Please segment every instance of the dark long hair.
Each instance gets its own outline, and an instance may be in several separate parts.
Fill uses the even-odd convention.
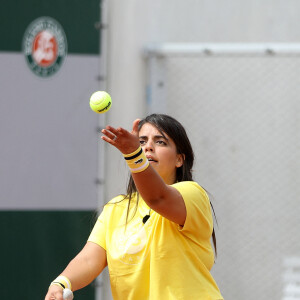
[[[176,182],[187,181],[193,181],[192,169],[194,162],[194,153],[190,141],[184,128],[177,120],[170,116],[163,114],[151,114],[145,118],[140,121],[139,126],[139,131],[144,124],[148,123],[156,127],[162,134],[165,133],[174,141],[177,150],[177,154],[182,154],[184,157],[184,161],[182,166],[176,169]],[[137,193],[137,198],[139,195],[133,179],[131,175],[130,176],[127,188],[127,195],[124,197],[129,200],[126,220],[128,220],[128,216],[130,204],[132,198],[134,193]],[[212,238],[216,256],[217,255],[216,234],[213,227]],[[210,201],[214,216],[216,216],[212,205]]]

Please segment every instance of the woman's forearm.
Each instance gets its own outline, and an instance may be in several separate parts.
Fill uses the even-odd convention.
[[[92,282],[102,271],[107,265],[106,258],[106,252],[103,248],[96,244],[91,242],[87,242],[87,243],[80,253],[71,261],[61,275],[66,276],[70,280],[72,287],[73,291],[80,289],[86,286]]]

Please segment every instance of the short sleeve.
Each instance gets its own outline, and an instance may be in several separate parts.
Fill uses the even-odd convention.
[[[207,194],[201,186],[195,182],[189,181],[181,182],[171,185],[179,191],[183,198],[186,208],[187,214],[185,223],[183,227],[179,227],[180,231],[185,234],[190,235],[195,235],[200,236],[205,239],[210,237],[212,233],[213,227],[213,223],[210,202]]]
[[[105,207],[104,209],[98,218],[96,222],[88,239],[88,241],[93,242],[97,244],[106,250],[106,231],[105,212]]]

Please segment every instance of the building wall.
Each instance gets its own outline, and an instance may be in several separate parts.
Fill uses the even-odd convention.
[[[143,53],[145,47],[155,44],[172,43],[219,43],[223,44],[234,43],[294,43],[298,41],[299,32],[298,21],[300,4],[296,1],[236,1],[199,1],[191,0],[183,1],[122,1],[113,0],[107,1],[108,35],[107,43],[108,71],[107,83],[113,97],[114,107],[108,115],[108,123],[130,129],[133,120],[147,114],[147,79],[148,65]],[[109,199],[118,193],[125,191],[127,176],[127,170],[119,152],[114,149],[107,149],[106,188],[106,198]],[[222,290],[225,290],[225,296],[233,295],[226,291],[234,290],[243,291],[243,284],[237,289],[234,282]],[[221,261],[214,267],[221,289],[224,283],[218,275],[218,267],[226,268]],[[219,219],[227,218],[226,211],[221,209],[217,211]],[[223,228],[221,241],[226,239],[226,233],[229,237],[233,232],[225,233]],[[178,111],[176,113],[184,120],[189,117]],[[214,179],[209,184],[214,191]],[[212,173],[208,160],[205,165]],[[172,95],[176,95],[176,91],[172,91]],[[222,274],[226,274],[226,270],[222,270]],[[171,86],[176,90],[176,84]]]
[[[113,97],[114,107],[107,117],[107,122],[113,125],[119,125],[130,129],[134,119],[144,116],[147,110],[146,103],[146,62],[143,55],[144,48],[149,44],[164,43],[290,43],[297,42],[300,33],[297,24],[300,4],[296,1],[242,1],[235,0],[227,1],[208,1],[188,0],[183,2],[175,0],[169,1],[132,0],[128,1],[109,0],[104,2],[107,8],[107,37],[106,41],[108,69],[107,80],[107,86]],[[125,167],[117,151],[111,150],[108,154],[110,165],[106,173],[107,195],[108,199],[123,189],[126,181],[124,174]],[[116,175],[115,170],[120,170]]]

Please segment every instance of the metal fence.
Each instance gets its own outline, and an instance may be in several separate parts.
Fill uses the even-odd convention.
[[[218,254],[217,262],[212,271],[225,299],[238,300],[267,299],[300,299],[296,294],[288,298],[288,287],[295,283],[289,282],[285,261],[291,257],[300,257],[300,71],[300,44],[266,45],[234,45],[163,44],[147,46],[146,53],[148,72],[147,98],[150,112],[165,112],[175,117],[185,126],[190,138],[196,154],[196,164],[194,170],[194,178],[213,195],[212,200],[218,220],[217,234]]]

